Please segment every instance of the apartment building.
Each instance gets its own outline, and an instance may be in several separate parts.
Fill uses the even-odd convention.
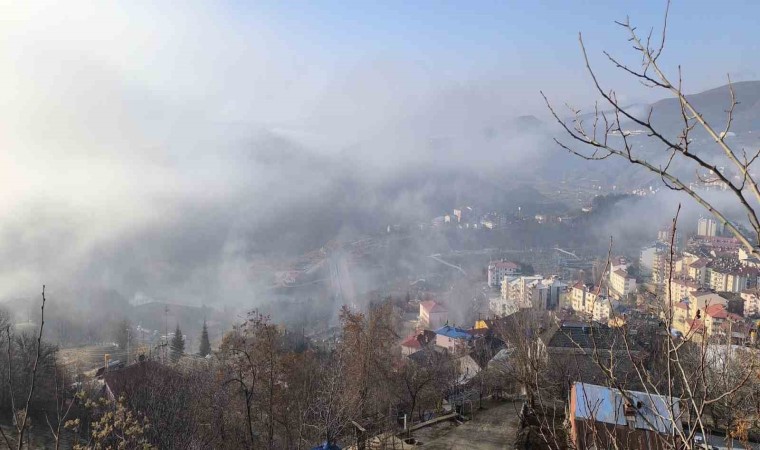
[[[744,316],[747,317],[760,316],[760,290],[753,288],[755,289],[744,290],[740,295],[743,301],[743,306]]]
[[[554,277],[546,278],[540,275],[532,276],[521,276],[511,280],[506,277],[502,283],[502,300],[511,302],[519,308],[534,308],[542,310],[553,310],[558,308],[567,286],[558,279]]]
[[[636,292],[636,279],[628,274],[625,270],[619,269],[611,272],[609,278],[611,294],[619,299],[628,295]]]
[[[519,265],[510,261],[502,261],[489,262],[488,269],[488,273],[487,277],[489,287],[499,287],[506,276],[512,277],[519,274]]]

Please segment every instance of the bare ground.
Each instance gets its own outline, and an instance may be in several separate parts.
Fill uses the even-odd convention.
[[[481,450],[504,449],[512,448],[519,424],[518,412],[521,406],[520,402],[488,401],[484,403],[484,408],[476,412],[474,419],[457,426],[451,421],[415,431],[413,436],[424,444],[416,448],[428,450],[445,450],[464,449]]]

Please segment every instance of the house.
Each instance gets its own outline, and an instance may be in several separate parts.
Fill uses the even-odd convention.
[[[576,382],[572,385],[568,406],[568,416],[570,424],[570,437],[574,448],[579,450],[609,448],[639,449],[645,450],[670,448],[667,443],[675,443],[676,435],[675,427],[681,424],[680,400],[670,397],[637,391],[616,389],[598,385]]]
[[[599,383],[607,379],[607,375],[599,366],[596,359],[603,361],[615,360],[613,371],[616,378],[625,385],[637,387],[641,384],[632,365],[646,356],[634,339],[629,339],[627,347],[623,335],[626,331],[622,328],[612,328],[602,324],[565,321],[546,330],[539,336],[537,349],[538,353],[548,366],[548,373],[566,381],[579,381],[593,383]],[[561,391],[557,393],[561,399],[567,397],[567,384],[563,383]]]
[[[456,353],[462,352],[466,349],[468,344],[474,337],[466,330],[446,324],[443,326],[435,330],[436,337],[435,340],[435,345]]]
[[[409,355],[407,359],[420,366],[434,367],[443,364],[447,357],[445,349],[433,345],[429,345]]]
[[[421,349],[431,343],[435,341],[436,334],[432,331],[428,330],[423,330],[418,333],[413,334],[406,338],[401,344],[402,355],[407,356]]]
[[[424,328],[431,329],[440,327],[448,322],[448,310],[444,305],[434,300],[420,302],[419,319],[419,325]]]
[[[505,277],[518,275],[520,271],[519,265],[513,262],[504,260],[500,261],[490,262],[488,266],[488,285],[491,287],[500,287],[502,282]]]

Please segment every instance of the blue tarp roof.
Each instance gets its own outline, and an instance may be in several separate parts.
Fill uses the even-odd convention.
[[[472,335],[466,331],[466,330],[448,325],[444,325],[444,326],[434,331],[437,334],[443,335],[453,339],[471,339]]]

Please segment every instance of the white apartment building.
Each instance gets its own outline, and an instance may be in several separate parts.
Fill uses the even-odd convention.
[[[721,234],[721,228],[716,220],[712,218],[706,217],[701,217],[698,221],[697,235],[702,236],[714,237]]]
[[[607,297],[599,296],[593,303],[592,320],[597,322],[604,323],[608,322],[612,316],[614,309],[615,305],[614,301]]]
[[[725,268],[721,268],[713,267],[708,270],[709,276],[709,284],[711,289],[721,292],[741,292],[747,289],[757,286],[759,269],[752,267],[743,267]]]
[[[618,269],[610,272],[609,280],[611,293],[618,299],[636,292],[636,279],[632,277],[624,270]]]
[[[519,265],[513,262],[507,261],[497,261],[489,263],[488,269],[488,285],[491,287],[499,287],[506,276],[507,277],[511,277],[519,274]]]
[[[550,278],[545,278],[539,274],[532,276],[521,276],[511,280],[505,279],[502,283],[502,297],[505,301],[509,300],[514,305],[519,308],[534,308],[542,310],[553,310],[559,307],[562,296],[566,290],[567,285],[554,277]]]

